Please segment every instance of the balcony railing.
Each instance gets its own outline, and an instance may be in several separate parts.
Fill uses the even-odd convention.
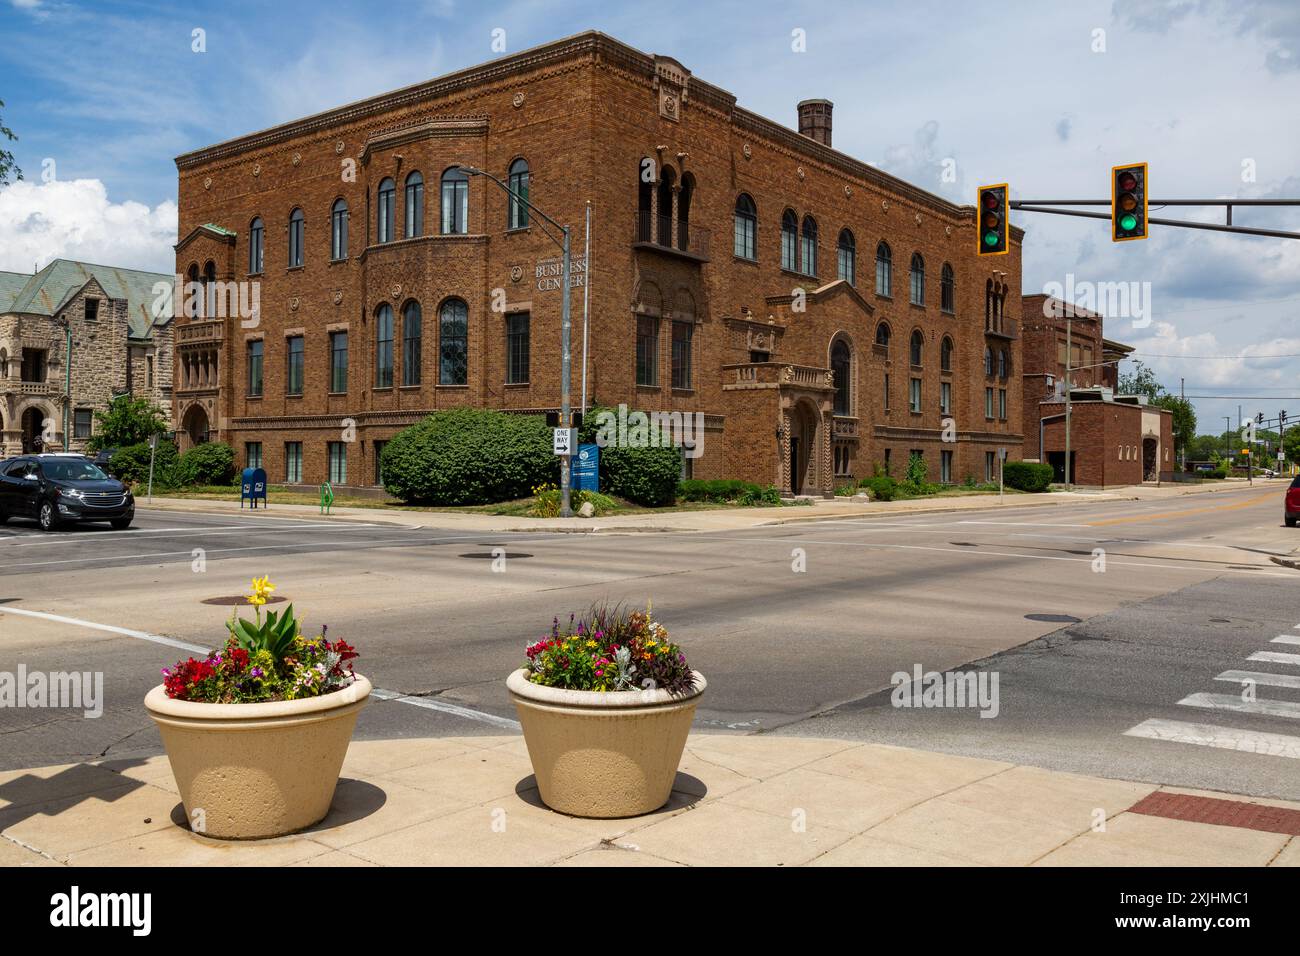
[[[196,343],[219,342],[223,339],[224,323],[219,321],[199,321],[186,324],[180,324],[176,326],[177,342],[182,345]]]
[[[762,363],[744,363],[723,365],[724,387],[779,385],[825,390],[834,389],[832,371],[826,368],[793,365],[777,362]],[[734,379],[727,381],[727,374],[734,375]]]
[[[27,395],[44,395],[53,394],[56,386],[55,383],[47,381],[29,381],[21,380],[19,381],[7,380],[7,384],[16,388],[17,393]]]
[[[637,213],[633,243],[635,247],[653,249],[700,261],[709,261],[709,230],[682,219],[674,220],[670,217],[656,216],[650,211],[642,210]]]
[[[1011,340],[1018,338],[1018,325],[1014,320],[1004,319],[998,328],[990,328],[986,327],[984,334],[988,336]]]

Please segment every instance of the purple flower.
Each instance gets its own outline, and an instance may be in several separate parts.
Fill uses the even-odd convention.
[[[259,667],[253,667],[250,672],[251,676],[255,678],[261,678],[263,675],[263,670]]]

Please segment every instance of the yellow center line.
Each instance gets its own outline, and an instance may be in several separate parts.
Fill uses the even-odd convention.
[[[1166,519],[1222,511],[1237,510],[1255,506],[1267,502],[1276,502],[1276,497],[1272,493],[1265,495],[1258,495],[1247,500],[1231,504],[1216,505],[1168,512],[1127,516],[1088,522],[1089,526],[1101,526]]]

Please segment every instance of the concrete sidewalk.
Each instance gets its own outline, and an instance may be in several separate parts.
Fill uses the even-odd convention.
[[[191,865],[333,866],[418,865],[651,866],[698,865],[945,865],[1298,866],[1300,857],[1300,804],[1206,794],[1055,772],[994,761],[838,740],[699,734],[691,736],[669,805],[654,813],[628,820],[583,820],[551,812],[539,800],[523,740],[520,736],[353,741],[329,817],[304,834],[264,841],[225,844],[188,831],[166,756],[0,773],[0,866]]]

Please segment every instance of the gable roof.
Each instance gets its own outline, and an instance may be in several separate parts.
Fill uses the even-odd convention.
[[[61,259],[55,259],[34,275],[0,272],[0,313],[19,313],[54,317],[93,278],[109,298],[127,301],[128,336],[135,339],[149,339],[155,327],[165,325],[172,319],[172,297],[168,296],[159,316],[155,317],[151,312],[155,299],[154,286],[159,282],[174,283],[173,276],[169,275]]]

